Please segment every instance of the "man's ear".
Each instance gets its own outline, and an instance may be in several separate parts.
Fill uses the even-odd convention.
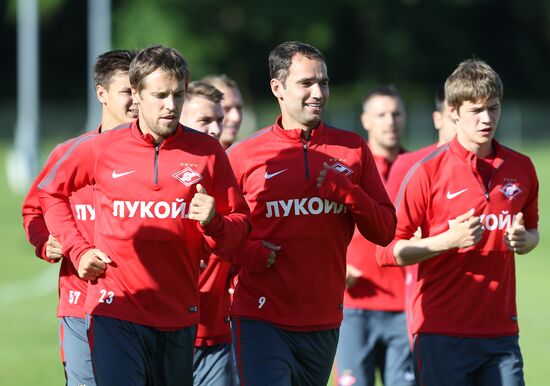
[[[370,128],[370,118],[368,114],[364,111],[363,112],[360,118],[363,128],[368,132],[370,131],[369,126]]]
[[[449,108],[451,115],[452,119],[456,122],[458,121],[460,117],[459,116],[459,108],[455,108],[454,106],[449,106]]]
[[[443,117],[441,112],[439,111],[433,111],[432,116],[434,126],[438,131],[442,126],[442,121]]]
[[[101,104],[103,104],[107,103],[107,95],[108,91],[102,86],[101,85],[97,85],[96,88],[96,94],[97,98]]]
[[[141,98],[140,97],[139,92],[138,92],[132,87],[131,89],[133,101],[134,104],[139,104]]]
[[[279,79],[271,79],[270,82],[271,90],[274,96],[278,99],[283,99],[283,94],[282,96],[281,90],[285,88],[284,87]]]

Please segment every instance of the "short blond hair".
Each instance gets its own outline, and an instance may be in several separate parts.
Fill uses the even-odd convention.
[[[499,76],[488,64],[481,60],[477,59],[470,59],[460,63],[458,66],[448,78],[445,83],[445,94],[448,105],[458,110],[463,103],[467,101],[475,102],[486,101],[495,97],[502,101],[503,91],[503,85]]]
[[[205,77],[200,80],[213,86],[218,88],[226,86],[224,87],[231,89],[238,89],[238,85],[237,82],[225,74],[222,74],[218,75],[210,75]]]
[[[191,99],[194,97],[203,97],[208,100],[214,103],[221,103],[223,97],[223,93],[218,89],[212,85],[202,81],[194,81],[188,84],[187,92],[185,98],[186,101]]]

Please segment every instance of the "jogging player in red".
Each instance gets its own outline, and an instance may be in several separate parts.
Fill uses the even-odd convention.
[[[207,135],[182,126],[178,123],[189,76],[186,62],[176,50],[160,46],[153,46],[140,51],[130,65],[129,75],[134,101],[139,104],[139,119],[129,124],[104,134],[75,142],[40,184],[42,202],[48,227],[63,245],[63,252],[77,266],[80,277],[90,280],[85,310],[91,315],[89,327],[93,365],[98,385],[192,384],[193,344],[199,313],[198,275],[200,260],[213,251],[220,253],[237,247],[247,235],[249,228],[246,204],[239,190],[224,151],[217,141]],[[75,229],[68,202],[71,192],[93,183],[96,214],[94,245],[89,244]]]
[[[500,115],[503,90],[499,76],[489,65],[479,60],[466,60],[446,80],[445,92],[457,129],[457,137],[420,161],[410,170],[397,198],[398,226],[395,240],[387,247],[378,251],[379,262],[383,265],[406,265],[418,263],[418,274],[412,298],[415,372],[419,385],[524,385],[523,364],[518,341],[518,323],[515,298],[515,278],[514,255],[528,253],[538,244],[538,182],[534,167],[529,158],[499,144],[494,138]],[[410,239],[419,227],[422,239]]]
[[[60,262],[59,285],[59,302],[57,313],[59,319],[61,355],[68,385],[85,384],[89,386],[95,385],[88,341],[86,332],[84,304],[86,300],[87,282],[79,277],[75,268],[69,259],[63,256],[62,248],[56,238],[51,235],[46,225],[42,208],[40,204],[37,186],[74,142],[86,137],[97,135],[138,117],[138,108],[133,102],[128,74],[130,63],[136,53],[129,51],[108,51],[98,57],[94,66],[94,79],[97,97],[102,107],[102,117],[100,125],[95,131],[87,133],[80,137],[71,139],[57,146],[50,155],[44,167],[32,185],[24,201],[22,209],[25,231],[30,242],[35,248],[37,256],[51,263]],[[89,185],[72,194],[70,201],[77,228],[88,241],[93,242],[95,212],[93,198],[93,187]]]
[[[407,332],[404,308],[405,280],[405,270],[379,266],[375,259],[376,245],[367,240],[356,230],[347,250],[347,288],[344,295],[344,317],[340,331],[340,337],[336,357],[336,367],[339,384],[362,386],[375,386],[375,371],[379,371],[385,386],[412,386],[414,382],[411,353]],[[405,107],[399,90],[394,85],[382,85],[370,91],[363,100],[362,125],[368,133],[368,144],[374,158],[381,179],[385,182],[398,155],[404,152],[400,142],[406,123]]]
[[[386,189],[390,197],[394,202],[398,194],[399,189],[406,176],[407,172],[418,162],[441,146],[452,140],[456,135],[456,125],[454,119],[452,118],[450,108],[445,98],[445,94],[444,85],[438,88],[435,97],[435,109],[432,114],[433,123],[438,133],[438,139],[436,143],[417,150],[412,152],[404,153],[399,155],[390,169],[388,177],[386,181]],[[412,314],[411,300],[412,292],[417,275],[417,264],[405,266],[406,277],[405,284],[405,311],[407,319],[409,342],[412,348],[412,336],[410,332],[411,328]]]
[[[232,265],[215,254],[211,254],[208,258],[201,261],[201,272],[199,276],[199,288],[201,313],[196,335],[193,365],[193,386],[230,386],[232,378],[231,351],[231,335],[229,315],[230,306],[229,285],[229,272]],[[224,94],[214,86],[201,81],[194,81],[189,84],[181,114],[180,121],[183,125],[205,133],[219,140],[223,127],[224,115],[221,103]]]
[[[235,174],[251,210],[252,232],[248,243],[233,261],[242,264],[232,306],[234,341],[241,383],[245,385],[323,385],[328,381],[335,354],[342,315],[345,284],[345,253],[355,227],[370,241],[384,245],[393,237],[395,224],[394,209],[385,191],[372,156],[365,141],[357,134],[327,126],[321,120],[329,95],[327,68],[322,54],[318,49],[302,42],[284,42],[271,51],[269,59],[272,92],[279,102],[281,114],[274,123],[231,147],[228,153]]]

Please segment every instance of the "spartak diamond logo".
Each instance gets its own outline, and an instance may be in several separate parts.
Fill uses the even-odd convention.
[[[189,167],[186,167],[186,168],[171,175],[182,183],[187,186],[190,186],[198,182],[203,179],[202,175],[195,171]]]
[[[347,176],[354,172],[350,168],[343,164],[339,162],[337,162],[332,165],[331,164],[331,168],[338,172],[342,173]]]
[[[501,189],[501,191],[504,195],[506,198],[511,199],[520,194],[522,191],[517,184],[511,182],[507,182]]]

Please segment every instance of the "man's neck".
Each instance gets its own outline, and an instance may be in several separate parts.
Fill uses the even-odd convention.
[[[492,154],[494,150],[494,145],[493,147],[492,141],[486,142],[488,143],[480,144],[475,143],[466,140],[459,135],[457,135],[458,142],[467,150],[475,154],[477,158],[483,158],[487,157]]]
[[[102,117],[101,126],[100,125],[101,131],[101,132],[105,132],[110,130],[114,128],[123,123],[111,118],[112,117]]]
[[[298,122],[292,121],[287,119],[283,116],[281,120],[281,125],[284,130],[293,130],[302,129],[304,138],[309,139],[313,128],[319,125],[319,122],[316,123],[315,126],[311,127],[305,126],[307,125],[296,123]]]
[[[371,151],[373,155],[377,157],[381,157],[391,162],[395,160],[400,152],[400,148],[401,147],[397,146],[393,148],[388,148],[384,147],[373,141],[369,141],[368,143]]]

